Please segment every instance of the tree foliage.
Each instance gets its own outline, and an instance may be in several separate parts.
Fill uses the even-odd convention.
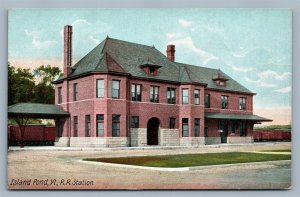
[[[42,65],[40,66],[32,72],[30,69],[18,68],[13,67],[12,65],[8,64],[8,105],[12,105],[16,103],[25,102],[45,103],[50,104],[54,104],[54,86],[50,83],[62,73],[58,67],[52,67],[49,65],[46,66]]]

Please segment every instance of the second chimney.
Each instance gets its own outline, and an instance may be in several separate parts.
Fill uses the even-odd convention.
[[[67,24],[64,28],[64,66],[63,73],[64,77],[68,77],[71,74],[72,70],[72,36],[72,26],[68,25]]]
[[[167,56],[170,61],[174,62],[175,60],[175,45],[167,45],[167,49],[166,53],[167,51]]]

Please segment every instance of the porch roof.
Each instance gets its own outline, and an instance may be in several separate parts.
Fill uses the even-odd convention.
[[[66,117],[70,116],[70,114],[62,109],[63,108],[54,104],[50,104],[32,103],[17,103],[17,104],[9,106],[8,109],[8,116],[9,118],[20,117],[29,118],[54,119],[59,118]]]
[[[273,121],[273,120],[258,116],[258,115],[237,114],[233,114],[215,113],[205,113],[205,118],[212,119],[219,119],[236,120],[248,120],[258,122],[268,122]]]

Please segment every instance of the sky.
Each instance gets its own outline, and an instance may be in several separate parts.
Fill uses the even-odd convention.
[[[165,54],[167,44],[176,44],[175,61],[185,63],[212,68],[219,68],[233,78],[253,92],[258,93],[254,97],[254,111],[268,110],[278,114],[280,110],[291,112],[292,54],[292,13],[290,9],[13,9],[9,11],[8,34],[8,61],[17,67],[28,67],[33,68],[45,64],[62,67],[63,53],[63,27],[68,24],[73,26],[73,63],[79,60],[108,36],[113,38],[152,46],[153,45],[160,51]],[[292,121],[289,117],[287,122]]]

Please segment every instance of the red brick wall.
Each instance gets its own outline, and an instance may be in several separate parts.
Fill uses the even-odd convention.
[[[182,118],[189,118],[189,136],[194,137],[194,118],[200,118],[200,136],[204,136],[204,112],[238,113],[243,114],[252,114],[252,95],[246,95],[208,90],[204,90],[204,86],[188,85],[181,85],[171,84],[134,79],[130,80],[125,76],[121,76],[101,74],[92,75],[72,80],[67,83],[66,81],[55,86],[55,103],[58,104],[58,87],[62,87],[63,95],[63,100],[61,106],[67,111],[71,112],[71,120],[65,121],[63,132],[63,136],[68,136],[67,131],[71,127],[71,137],[74,133],[73,122],[73,116],[78,116],[78,137],[85,137],[85,115],[91,115],[91,136],[96,136],[96,114],[104,114],[104,137],[110,137],[112,130],[112,115],[116,114],[120,115],[120,137],[126,137],[126,116],[128,119],[128,129],[130,129],[130,123],[129,118],[132,116],[139,116],[139,128],[146,128],[148,120],[153,117],[157,117],[160,121],[160,128],[169,128],[169,117],[176,118],[176,124],[175,128],[179,128],[180,137],[182,135],[181,124]],[[130,102],[131,96],[131,83],[142,84],[142,102]],[[111,99],[111,80],[120,80],[120,99]],[[150,86],[159,86],[159,103],[149,103],[149,94]],[[96,98],[96,83],[97,79],[104,79],[104,98]],[[176,104],[167,104],[167,87],[176,88]],[[221,95],[229,95],[229,109],[224,110],[220,109]],[[209,132],[210,136],[220,136],[217,132],[217,125],[209,120],[206,125],[210,128]],[[183,87],[189,89],[189,104],[182,104],[182,91]],[[204,109],[204,93],[209,93],[211,96],[211,109]],[[200,105],[194,105],[194,89],[200,89]],[[239,97],[246,97],[246,111],[239,110]],[[73,84],[77,82],[77,101],[73,101]],[[69,102],[67,105],[67,96],[69,97]],[[68,96],[66,93],[69,86]]]
[[[179,108],[179,97],[178,99],[179,93],[179,86],[171,84],[167,84],[163,83],[153,82],[137,80],[132,80],[129,84],[142,84],[142,102],[136,102],[134,101],[130,103],[130,112],[131,116],[139,116],[139,128],[147,128],[147,124],[149,119],[153,117],[157,117],[160,121],[160,128],[169,128],[169,118],[171,117],[176,118],[176,128],[178,128]],[[159,103],[149,103],[150,93],[150,86],[159,86]],[[176,104],[167,104],[167,87],[176,88],[175,96]]]
[[[206,95],[207,94],[210,94],[210,108],[206,108],[205,111],[206,112],[216,112],[227,113],[246,114],[252,114],[253,112],[253,96],[251,95],[239,93],[231,93],[219,91],[211,90],[205,90]],[[228,105],[228,109],[221,109],[221,96],[224,95],[229,96]],[[246,110],[239,110],[239,98],[241,97],[245,97],[246,99]]]

